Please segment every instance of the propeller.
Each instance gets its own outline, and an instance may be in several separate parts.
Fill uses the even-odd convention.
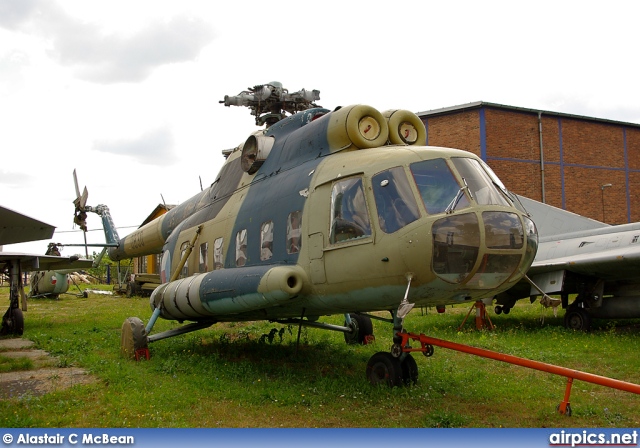
[[[84,240],[85,244],[85,251],[87,259],[88,257],[88,250],[86,233],[87,231],[87,226],[86,221],[87,217],[86,208],[86,204],[88,197],[88,191],[85,185],[82,195],[80,193],[77,177],[76,171],[74,168],[73,175],[76,194],[76,198],[73,202],[75,206],[74,219],[74,223],[80,227],[83,231]]]

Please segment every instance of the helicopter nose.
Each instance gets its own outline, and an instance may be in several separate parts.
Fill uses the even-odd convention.
[[[483,289],[496,288],[517,274],[518,279],[524,275],[533,261],[537,248],[537,234],[534,223],[528,218],[515,213],[502,210],[495,210],[451,215],[438,220],[432,225],[433,251],[432,268],[436,275],[449,283],[463,284],[468,287]]]

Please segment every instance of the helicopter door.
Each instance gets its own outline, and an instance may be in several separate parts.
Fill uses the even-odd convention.
[[[310,267],[311,281],[316,284],[326,283],[326,278],[324,266],[323,251],[324,240],[322,232],[317,232],[309,235],[309,248]]]
[[[322,284],[326,283],[326,278],[324,262],[324,255],[325,239],[328,227],[327,222],[327,217],[329,216],[330,194],[331,187],[329,183],[316,187],[309,197],[309,202],[307,210],[308,218],[303,219],[303,226],[307,228],[308,234],[308,241],[310,268],[310,279],[313,284]]]
[[[318,185],[310,196],[308,226],[310,269],[311,279],[314,284],[328,283],[333,284],[357,281],[381,274],[370,270],[370,258],[374,255],[371,217],[363,178],[358,175]]]
[[[324,216],[329,218],[329,226],[328,235],[324,250],[324,263],[327,282],[331,284],[337,284],[345,282],[360,282],[378,273],[372,273],[370,261],[374,251],[373,244],[373,234],[367,197],[364,182],[361,176],[339,179],[330,186],[328,215]]]

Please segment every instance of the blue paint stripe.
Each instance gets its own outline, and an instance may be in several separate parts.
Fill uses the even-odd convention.
[[[480,152],[481,152],[480,156],[483,161],[487,161],[487,152],[486,129],[485,108],[481,108],[479,111],[480,139]]]
[[[428,119],[426,118],[422,118],[422,121],[425,127],[426,131],[426,144],[428,147],[429,143],[429,132]]]
[[[596,169],[616,171],[640,172],[640,169],[633,169],[622,167],[612,167],[592,165],[579,164],[556,162],[549,162],[545,160],[545,165],[552,165],[564,167],[573,167],[591,169]],[[507,158],[499,157],[488,157],[488,160],[506,161],[511,162],[520,163],[539,164],[540,160],[524,159]]]

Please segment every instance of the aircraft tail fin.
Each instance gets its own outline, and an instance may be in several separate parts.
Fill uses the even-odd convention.
[[[533,200],[522,196],[518,196],[522,204],[529,213],[537,228],[541,238],[581,231],[597,229],[610,226],[608,224],[579,215],[556,207]]]

